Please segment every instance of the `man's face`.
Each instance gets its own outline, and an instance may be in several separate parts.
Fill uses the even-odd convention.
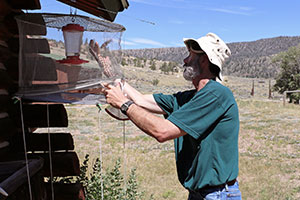
[[[184,69],[183,76],[187,81],[191,81],[196,77],[201,74],[201,68],[199,60],[202,54],[197,54],[191,51],[188,57],[184,59]]]

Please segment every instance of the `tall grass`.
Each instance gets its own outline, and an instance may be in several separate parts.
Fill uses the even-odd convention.
[[[273,99],[268,99],[268,80],[257,82],[258,79],[246,79],[227,76],[225,84],[232,89],[237,100],[240,114],[239,161],[239,181],[243,199],[254,200],[260,199],[273,200],[286,199],[293,200],[300,199],[300,106],[290,104],[283,106],[280,95],[273,93]],[[99,155],[99,142],[102,144],[103,168],[112,168],[115,164],[115,160],[121,157],[121,162],[125,164],[119,169],[130,175],[130,169],[135,168],[136,178],[140,185],[140,189],[145,192],[143,197],[148,198],[152,195],[153,199],[161,200],[178,200],[187,199],[187,191],[178,183],[176,170],[173,145],[172,141],[161,144],[143,133],[130,122],[125,122],[125,139],[123,135],[123,122],[117,121],[108,116],[104,111],[100,111],[100,132],[97,124],[99,115],[96,106],[67,106],[69,121],[69,130],[74,136],[76,151],[82,161],[85,154],[90,154],[90,160],[94,162]],[[131,84],[139,88],[142,92],[150,93],[154,91],[171,93],[186,88],[190,88],[190,84],[176,79],[176,74],[167,76],[158,74],[152,77],[160,80],[158,87],[147,81],[140,79],[136,80],[131,73]],[[255,96],[250,96],[251,88],[253,80],[255,80]],[[168,78],[173,83],[168,84]]]

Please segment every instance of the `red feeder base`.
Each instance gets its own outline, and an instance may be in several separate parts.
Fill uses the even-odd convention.
[[[61,60],[57,60],[57,62],[64,64],[78,64],[76,65],[80,64],[87,63],[90,61],[84,60],[79,58],[79,56],[67,56],[67,58]]]

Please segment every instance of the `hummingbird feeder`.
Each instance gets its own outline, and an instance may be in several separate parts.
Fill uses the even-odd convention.
[[[59,63],[66,64],[80,64],[87,63],[90,61],[84,60],[79,58],[80,54],[80,50],[82,42],[83,33],[84,31],[84,27],[83,27],[78,24],[68,24],[62,27],[63,35],[65,43],[65,48],[66,58],[61,60],[58,60]]]

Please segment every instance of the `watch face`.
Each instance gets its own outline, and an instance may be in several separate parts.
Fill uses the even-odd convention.
[[[126,104],[127,102],[123,104],[120,109],[124,112],[126,112],[128,108],[128,105]]]
[[[122,113],[126,115],[126,113],[130,105],[134,104],[133,103],[132,101],[128,101],[124,103],[120,108],[120,109],[122,112]]]

